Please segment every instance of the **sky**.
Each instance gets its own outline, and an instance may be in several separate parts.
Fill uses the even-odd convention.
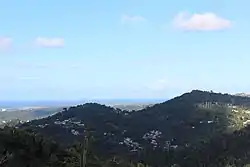
[[[166,99],[194,89],[233,93],[240,92],[250,93],[250,80],[248,76],[250,69],[250,17],[250,0],[190,0],[186,1],[182,0],[169,1],[165,0],[86,0],[82,1],[76,0],[67,1],[57,0],[9,0],[0,2],[0,19],[1,23],[0,30],[0,100],[68,100],[117,98],[150,99]]]

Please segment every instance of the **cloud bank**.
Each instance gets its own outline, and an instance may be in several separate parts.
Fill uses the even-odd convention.
[[[174,21],[173,23],[175,27],[183,30],[194,31],[211,31],[224,30],[230,28],[232,25],[231,21],[224,18],[220,17],[215,14],[210,12],[204,13],[196,13],[191,15],[187,13],[183,13],[181,12],[175,16]]]

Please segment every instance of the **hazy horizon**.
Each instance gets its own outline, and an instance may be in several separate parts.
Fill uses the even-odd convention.
[[[66,106],[82,104],[90,102],[94,102],[108,105],[119,104],[151,104],[167,101],[167,99],[94,99],[88,100],[90,99],[86,99],[84,100],[77,100],[79,101],[73,100],[45,100],[31,101],[33,100],[27,101],[20,100],[18,101],[9,101],[11,100],[5,101],[0,101],[0,108],[4,108],[4,107],[8,108],[19,107],[26,107],[45,106],[49,107],[58,106]]]

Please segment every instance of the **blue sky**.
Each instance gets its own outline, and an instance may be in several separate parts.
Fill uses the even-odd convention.
[[[237,1],[233,0],[191,0],[187,1],[179,0],[172,1],[160,0],[102,0],[76,1],[42,0],[38,1],[26,0],[10,0],[0,2],[0,75],[1,79],[0,100],[75,100],[91,98],[168,98],[193,89],[199,89],[233,93],[238,92],[250,92],[249,66],[250,58],[250,9],[249,11],[250,1],[244,0]]]

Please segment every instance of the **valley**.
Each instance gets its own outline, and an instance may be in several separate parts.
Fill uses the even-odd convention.
[[[23,122],[30,121],[35,119],[39,119],[45,117],[47,117],[56,113],[62,110],[62,107],[24,107],[22,108],[14,108],[2,109],[2,111],[0,113],[0,125],[6,124],[14,122]]]

